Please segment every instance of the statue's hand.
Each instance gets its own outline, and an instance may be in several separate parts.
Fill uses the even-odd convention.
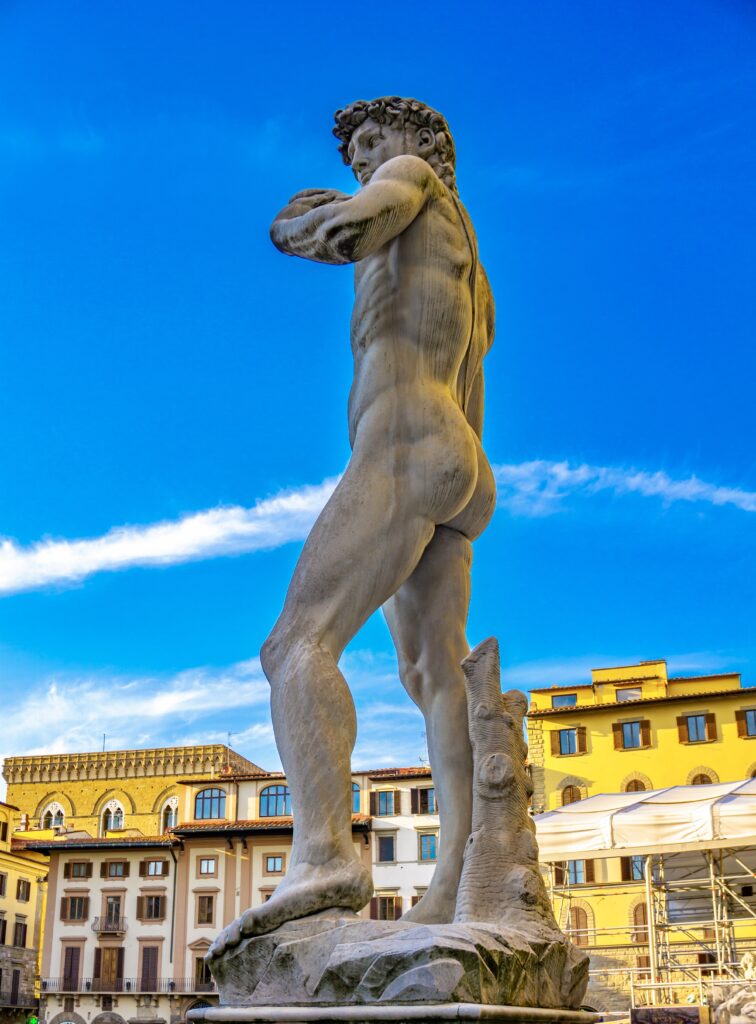
[[[288,203],[279,213],[275,219],[274,224],[281,221],[288,221],[304,215],[317,208],[332,203],[340,202],[350,199],[349,195],[335,190],[319,189],[305,189],[292,196]]]
[[[311,209],[330,203],[348,200],[351,196],[338,190],[324,189],[306,189],[297,193],[289,199],[289,204],[300,203],[306,204]]]

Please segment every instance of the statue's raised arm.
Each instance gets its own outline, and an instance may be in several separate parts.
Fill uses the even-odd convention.
[[[372,254],[406,229],[423,207],[428,197],[440,184],[427,162],[418,157],[405,155],[395,157],[377,169],[371,181],[350,198],[335,194],[333,201],[322,203],[328,192],[316,190],[298,194],[277,216],[271,228],[271,239],[278,249],[285,253],[324,263],[345,264],[358,261]]]

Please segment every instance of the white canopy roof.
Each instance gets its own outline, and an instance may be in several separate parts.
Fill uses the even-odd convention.
[[[744,781],[719,784],[670,787],[662,790],[598,795],[534,817],[541,860],[546,862],[595,856],[600,850],[606,857],[611,850],[616,857],[626,851],[653,853],[659,848],[711,843],[719,848],[724,845],[741,846],[756,844],[756,778]]]

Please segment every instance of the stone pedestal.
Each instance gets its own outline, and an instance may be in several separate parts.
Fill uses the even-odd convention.
[[[212,963],[223,1006],[236,1007],[288,1007],[355,1006],[363,1013],[377,1011],[379,1015],[393,1004],[415,1004],[419,1013],[426,1004],[481,1004],[485,1007],[514,1005],[546,1008],[579,1007],[587,975],[588,959],[559,933],[531,920],[528,930],[487,923],[420,925],[407,921],[373,921],[343,914],[338,916],[320,915],[288,923],[271,933],[246,939]]]
[[[358,1006],[306,1006],[208,1007],[190,1011],[186,1017],[194,1024],[328,1024],[338,1022],[349,1024],[371,1024],[379,1022],[391,1022],[395,1024],[432,1024],[451,1021],[500,1021],[504,1024],[595,1024],[603,1019],[600,1015],[579,1011],[461,1003],[441,1004],[401,1004]]]

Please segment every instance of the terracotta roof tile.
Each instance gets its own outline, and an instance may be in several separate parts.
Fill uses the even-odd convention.
[[[741,696],[745,699],[749,699],[750,692],[756,690],[756,687],[742,687],[737,689],[712,690],[694,693],[678,694],[673,696],[667,695],[659,697],[648,697],[622,701],[611,701],[594,704],[573,705],[568,707],[533,709],[529,710],[528,717],[540,717],[544,715],[560,714],[579,715],[585,712],[594,712],[609,708],[628,707],[653,703],[677,702],[685,700],[698,700],[705,702],[709,697],[724,696]]]

